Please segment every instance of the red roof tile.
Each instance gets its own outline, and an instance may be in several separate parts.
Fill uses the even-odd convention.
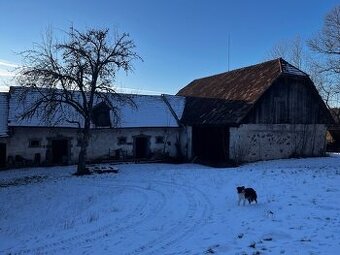
[[[282,72],[282,59],[277,59],[269,61],[263,63],[215,75],[195,80],[180,90],[177,95],[194,97],[215,98],[230,100],[240,100],[249,103],[254,103]]]
[[[308,77],[308,75],[279,57],[273,60],[223,73],[194,80],[189,84],[180,90],[177,95],[189,97],[186,101],[186,105],[182,120],[188,124],[201,124],[214,125],[227,124],[227,125],[239,123],[245,116],[257,101],[279,76],[283,75],[300,76]]]

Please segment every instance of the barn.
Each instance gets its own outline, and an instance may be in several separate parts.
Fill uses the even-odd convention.
[[[332,117],[309,76],[283,59],[279,58],[255,65],[195,80],[180,90],[176,95],[162,95],[158,96],[119,94],[119,97],[130,97],[136,106],[117,104],[116,108],[119,112],[120,119],[116,119],[105,102],[97,101],[91,126],[91,136],[88,149],[88,161],[118,160],[120,161],[153,159],[176,158],[197,162],[246,162],[293,157],[322,156],[326,151],[326,133],[328,125],[334,122]],[[9,93],[0,93],[0,167],[6,166],[53,164],[71,164],[77,162],[80,149],[78,127],[75,123],[80,120],[77,113],[65,106],[62,112],[53,112],[51,119],[40,119],[41,113],[45,110],[42,106],[31,118],[21,119],[21,115],[40,94],[33,90],[24,91],[25,101],[21,97],[24,87],[11,87]],[[112,104],[117,103],[113,95]]]
[[[267,62],[195,80],[180,90],[176,95],[186,97],[186,104],[182,119],[183,124],[192,127],[192,156],[202,160],[219,161],[233,160],[238,162],[263,160],[304,156],[317,156],[324,155],[326,148],[325,138],[328,124],[333,122],[331,115],[310,78],[307,74],[282,59],[278,58]]]

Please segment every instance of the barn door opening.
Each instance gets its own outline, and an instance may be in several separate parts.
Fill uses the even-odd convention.
[[[193,145],[193,152],[195,157],[201,160],[208,161],[216,162],[225,161],[229,159],[229,129],[222,127],[193,127],[192,141]]]
[[[134,137],[134,155],[136,159],[139,159],[148,158],[150,153],[149,142],[150,138],[147,136],[138,136]]]
[[[69,147],[69,141],[66,139],[55,139],[57,140],[52,140],[52,163],[55,164],[66,164],[68,163]]]
[[[0,168],[3,167],[7,166],[6,165],[6,144],[4,143],[0,143]]]

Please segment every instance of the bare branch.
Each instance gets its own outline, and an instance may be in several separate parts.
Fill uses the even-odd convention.
[[[90,133],[89,132],[93,116],[93,110],[98,101],[104,101],[113,113],[119,115],[114,100],[127,102],[133,104],[131,99],[117,95],[113,87],[117,70],[123,69],[126,73],[133,70],[133,61],[141,58],[135,51],[135,45],[126,32],[112,40],[109,37],[109,29],[89,29],[83,32],[71,27],[66,34],[66,41],[57,43],[52,39],[52,35],[48,33],[41,44],[36,44],[34,48],[22,53],[26,65],[19,70],[18,80],[21,85],[33,89],[39,95],[23,113],[21,118],[31,118],[39,114],[46,121],[51,120],[58,122],[65,120],[69,123],[77,124],[81,131],[81,146],[78,169],[84,170],[84,161],[86,157],[86,150]],[[82,121],[66,116],[70,108],[81,117]],[[24,91],[27,99],[31,92]]]
[[[324,77],[321,85],[319,85],[320,91],[329,107],[339,107],[338,96],[340,92],[340,5],[333,8],[325,17],[323,27],[312,39],[308,40],[308,47],[316,54],[312,62],[314,71],[320,76]]]

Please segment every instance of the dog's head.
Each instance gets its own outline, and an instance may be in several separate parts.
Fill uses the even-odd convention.
[[[241,186],[236,188],[237,189],[237,193],[243,193],[245,189],[245,187],[244,186]]]

